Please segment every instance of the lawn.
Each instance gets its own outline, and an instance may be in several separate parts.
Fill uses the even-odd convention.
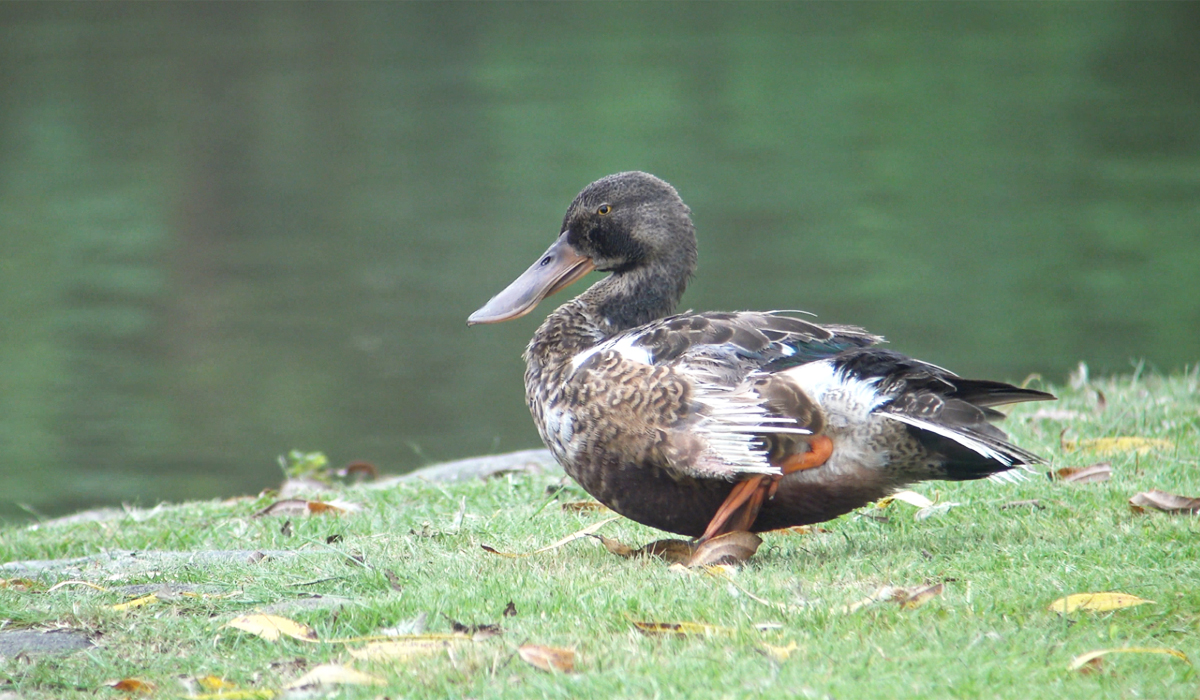
[[[951,508],[922,519],[908,502],[869,507],[809,531],[766,534],[757,555],[736,569],[686,570],[653,558],[620,558],[588,536],[536,555],[534,551],[613,515],[603,510],[562,508],[589,498],[553,468],[450,483],[410,480],[383,487],[367,484],[311,496],[360,507],[349,511],[254,516],[277,499],[274,495],[136,509],[98,521],[3,526],[0,535],[0,656],[5,634],[50,630],[91,644],[70,653],[11,653],[0,661],[0,698],[124,697],[106,684],[130,678],[154,686],[156,697],[471,697],[674,698],[1139,697],[1196,699],[1200,682],[1200,544],[1200,516],[1131,507],[1129,497],[1151,490],[1200,497],[1200,405],[1196,372],[1172,376],[1129,376],[1049,389],[1062,397],[1058,403],[1016,406],[1005,425],[1018,443],[1050,458],[1051,464],[1021,483],[924,483],[912,489]],[[306,625],[317,640],[269,639],[226,625],[237,616],[270,613]],[[1151,602],[1134,607],[1060,614],[1048,608],[1059,597],[1086,592],[1122,592]],[[361,670],[384,684],[282,690],[321,663]],[[573,672],[544,671],[516,653],[524,644],[574,650]],[[619,518],[597,532],[633,546],[661,538],[664,534]],[[1086,483],[1050,480],[1046,471],[1111,462],[1111,480]],[[1111,653],[1079,670],[1068,670],[1074,658],[1091,651],[1120,648],[1173,649],[1191,661],[1162,653]],[[941,583],[941,591],[905,607],[887,587],[914,591]],[[404,633],[427,635],[387,651],[364,638]],[[695,623],[657,633],[635,623]],[[30,561],[78,558],[72,565]]]

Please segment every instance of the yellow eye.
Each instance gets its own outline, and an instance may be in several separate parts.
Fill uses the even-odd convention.
[[[611,210],[610,206],[606,204],[600,206],[597,210],[597,215],[603,216],[609,214]]]

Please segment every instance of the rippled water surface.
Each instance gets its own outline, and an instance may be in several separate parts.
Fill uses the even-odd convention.
[[[548,246],[573,195],[589,181],[620,169],[647,169],[673,182],[696,213],[702,265],[683,303],[697,309],[798,308],[885,334],[895,348],[962,372],[1018,381],[1034,371],[1058,382],[1081,360],[1097,371],[1127,371],[1138,360],[1165,371],[1200,360],[1200,42],[1200,4],[106,4],[0,5],[0,475],[0,517],[21,518],[98,505],[252,493],[279,480],[274,456],[293,448],[326,451],[335,463],[364,458],[393,473],[432,461],[538,445],[522,400],[520,352],[543,312],[509,324],[466,329],[464,319]]]

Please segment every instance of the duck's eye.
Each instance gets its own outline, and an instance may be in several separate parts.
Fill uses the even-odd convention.
[[[611,211],[611,207],[606,204],[600,206],[597,210],[597,215],[603,216],[608,215]]]

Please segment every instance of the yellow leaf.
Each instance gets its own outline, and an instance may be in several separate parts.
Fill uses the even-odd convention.
[[[114,689],[129,693],[149,694],[155,692],[156,688],[154,684],[135,678],[124,678],[126,679],[105,684]]]
[[[570,649],[566,649],[527,644],[518,648],[518,654],[522,660],[544,671],[570,673],[574,671],[575,652]]]
[[[221,678],[211,675],[195,678],[200,687],[207,691],[233,690],[237,688],[237,685],[229,682]]]
[[[238,616],[224,625],[259,636],[270,641],[276,641],[283,635],[307,642],[315,642],[319,640],[314,630],[308,626],[283,617],[261,613]]]
[[[385,684],[385,680],[338,664],[322,664],[312,669],[300,678],[285,687],[290,690],[312,686],[329,685],[380,685]]]
[[[652,622],[640,622],[634,621],[634,625],[640,631],[650,636],[663,635],[692,636],[702,635],[707,636],[722,634],[731,634],[735,631],[730,628],[691,622],[666,623]]]
[[[403,660],[418,656],[439,653],[453,644],[470,641],[471,637],[464,634],[432,634],[420,635],[371,643],[360,649],[350,649],[349,653],[354,658],[372,661]]]
[[[1080,609],[1098,612],[1102,612],[1131,607],[1154,602],[1128,594],[1113,592],[1100,592],[1098,593],[1083,593],[1073,594],[1056,600],[1049,606],[1049,610],[1060,613],[1069,613]]]
[[[792,653],[798,649],[797,643],[793,641],[786,646],[779,646],[763,643],[762,645],[765,655],[777,662],[782,662],[788,659]]]
[[[1184,653],[1174,649],[1166,648],[1132,647],[1121,648],[1105,649],[1092,651],[1075,657],[1067,668],[1071,671],[1080,670],[1095,659],[1108,654],[1119,653],[1135,653],[1171,655],[1190,664],[1190,660]]]
[[[1127,436],[1088,439],[1077,441],[1063,441],[1063,447],[1070,451],[1078,449],[1094,453],[1101,456],[1111,455],[1128,452],[1136,452],[1142,455],[1154,450],[1167,449],[1174,447],[1174,443],[1168,440]]]
[[[135,608],[159,602],[160,600],[157,595],[152,593],[152,594],[145,596],[123,603],[110,606],[110,610],[121,611]]]

